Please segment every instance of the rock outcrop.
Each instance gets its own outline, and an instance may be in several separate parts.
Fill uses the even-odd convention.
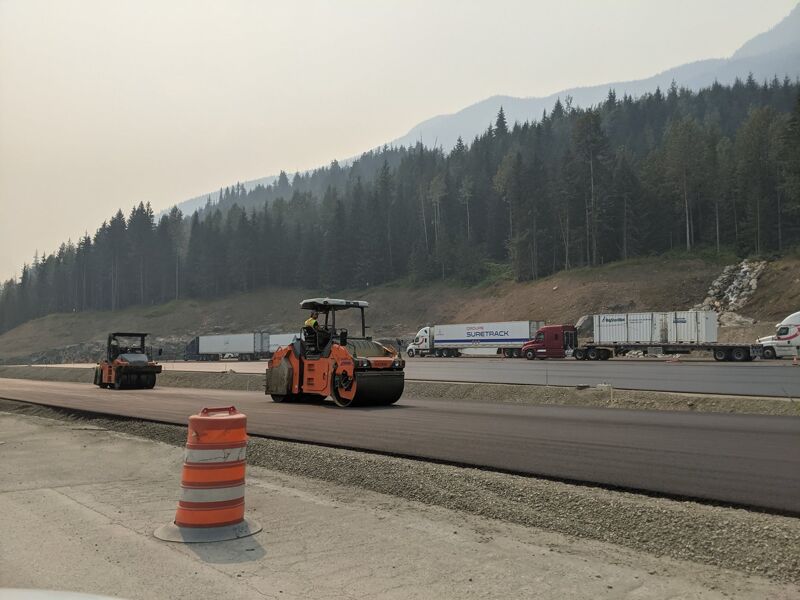
[[[726,266],[721,275],[712,282],[704,301],[693,308],[700,310],[714,310],[720,313],[719,320],[720,326],[741,326],[754,324],[755,320],[740,315],[736,312],[744,307],[758,287],[758,280],[767,265],[767,261],[754,261],[745,259],[739,264]]]

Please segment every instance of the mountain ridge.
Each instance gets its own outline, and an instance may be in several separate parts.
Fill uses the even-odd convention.
[[[546,96],[536,97],[521,97],[499,94],[480,100],[453,113],[444,113],[429,118],[412,127],[406,134],[370,150],[388,145],[412,147],[420,141],[423,145],[440,147],[445,151],[452,149],[460,136],[467,144],[492,124],[501,105],[509,123],[538,120],[545,111],[549,111],[559,98],[563,103],[569,97],[575,107],[588,107],[603,101],[611,89],[619,96],[627,94],[635,98],[658,88],[666,90],[672,83],[695,91],[715,83],[730,84],[751,74],[759,82],[777,77],[800,78],[800,3],[788,15],[767,31],[758,34],[743,43],[730,57],[702,59],[670,68],[647,78],[568,88]],[[214,201],[218,192],[210,192],[176,204],[187,215],[204,205],[209,195]],[[243,183],[248,188],[271,183],[278,176],[268,176]],[[356,156],[338,162],[342,165],[350,163]]]

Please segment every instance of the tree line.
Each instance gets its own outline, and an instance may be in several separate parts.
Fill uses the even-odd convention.
[[[346,167],[337,163],[290,179],[283,171],[273,184],[248,190],[240,184],[221,190],[217,198],[188,217],[175,208],[157,219],[149,204],[139,203],[127,216],[120,210],[94,233],[40,256],[0,288],[0,333],[35,317],[57,312],[122,309],[128,306],[157,304],[180,298],[209,298],[271,286],[293,286],[328,292],[377,285],[402,278],[414,284],[443,279],[473,284],[484,278],[491,265],[502,265],[519,281],[535,279],[562,270],[679,249],[733,252],[741,256],[777,254],[800,242],[800,83],[786,79],[758,84],[751,76],[730,86],[716,85],[696,92],[674,86],[635,98],[609,93],[606,100],[593,108],[574,108],[569,97],[534,122],[508,124],[501,108],[494,123],[469,143],[460,140],[450,152],[418,145],[410,148],[384,148],[367,153]]]

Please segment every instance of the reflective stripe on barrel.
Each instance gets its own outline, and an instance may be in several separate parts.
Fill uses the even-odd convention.
[[[184,459],[186,463],[202,464],[217,463],[236,462],[245,461],[246,457],[246,446],[244,442],[240,447],[207,448],[202,446],[187,444]]]
[[[174,523],[181,527],[216,527],[235,524],[244,520],[244,507],[246,452],[246,417],[231,407],[220,409],[204,409],[200,414],[190,417],[181,486],[181,494]],[[214,413],[228,413],[218,416]]]

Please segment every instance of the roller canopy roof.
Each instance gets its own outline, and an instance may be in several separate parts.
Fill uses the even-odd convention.
[[[332,308],[336,309],[357,308],[365,308],[369,306],[369,303],[365,301],[330,298],[312,298],[301,301],[300,305],[301,309],[315,310],[320,311],[326,311]]]

